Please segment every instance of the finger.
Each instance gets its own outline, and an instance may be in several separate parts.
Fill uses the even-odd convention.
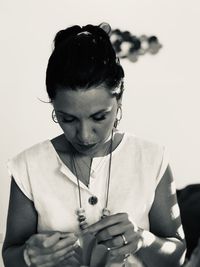
[[[75,251],[74,257],[79,261],[81,261],[83,257],[83,251],[81,247],[79,245],[77,248],[76,247],[74,251]]]
[[[76,237],[76,234],[71,232],[62,232],[60,233],[61,235],[60,239],[61,237],[61,239],[69,237]]]
[[[138,237],[138,233],[137,233],[133,231],[133,227],[132,225],[128,225],[127,227],[127,231],[123,231],[125,232],[118,234],[120,235],[115,236],[111,239],[101,242],[103,244],[109,248],[120,247],[121,247],[127,244],[128,243],[132,242],[136,240],[137,242]]]
[[[75,254],[73,254],[69,257],[67,256],[63,257],[63,258],[60,263],[61,263],[61,266],[63,263],[63,266],[66,266],[67,264],[74,267],[75,266],[80,266],[80,262],[75,256]]]
[[[44,249],[37,247],[27,247],[27,252],[30,257],[34,257],[43,256],[41,255],[46,256],[44,255],[48,256],[48,255],[58,251],[64,249],[68,247],[73,247],[74,249],[78,247],[79,246],[76,241],[77,241],[75,237],[71,238],[69,238],[60,240],[57,244],[52,247],[48,248],[44,248]]]
[[[56,243],[58,239],[59,240],[61,234],[58,232],[53,232],[53,234],[45,233],[36,234],[32,236],[26,241],[26,244],[29,246],[35,246],[40,247],[44,246],[44,245],[47,241],[47,246],[50,242],[50,246],[53,241],[54,244],[54,240]]]
[[[102,244],[109,248],[115,248],[122,247],[124,244],[124,242],[121,235],[117,236],[109,240],[101,242],[101,244]]]
[[[47,238],[44,242],[43,240],[43,247],[47,248],[52,246],[56,244],[59,240],[61,235],[59,232],[57,232],[48,237]]]
[[[46,236],[50,236],[46,234],[41,234],[41,233],[39,234],[35,234],[30,237],[26,242],[27,245],[34,246],[41,246],[42,242],[48,237]]]
[[[50,254],[46,254],[34,256],[30,255],[31,262],[36,265],[41,264],[47,263],[49,262],[53,262],[55,264],[59,262],[61,257],[65,256],[66,255],[74,250],[74,246],[69,246],[63,249],[62,249]]]
[[[126,245],[121,246],[123,247],[117,248],[112,248],[112,250],[110,252],[112,256],[123,255],[133,253],[133,254],[137,252],[141,247],[142,241],[141,237],[140,239],[137,240],[137,241],[129,243]]]
[[[102,219],[96,223],[93,224],[86,228],[86,231],[92,233],[98,232],[99,231],[111,225],[113,225],[121,222],[128,219],[128,214],[126,213],[119,213],[117,214],[111,215],[106,217]]]
[[[75,254],[73,256],[75,261],[80,262],[82,261],[82,256],[79,254],[75,252]]]
[[[132,246],[130,244],[126,244],[128,245],[124,245],[123,247],[116,248],[112,248],[110,251],[110,255],[115,257],[121,255],[130,254],[132,249]]]
[[[69,246],[73,246],[74,248],[78,247],[78,242],[77,244],[78,238],[74,236],[75,237],[70,237],[72,236],[65,238],[60,240],[53,248],[53,251],[57,251]]]
[[[71,232],[67,232],[53,231],[43,231],[39,233],[42,234],[46,236],[50,236],[56,233],[60,233],[60,237],[61,239],[66,237],[75,236],[75,233]]]
[[[63,261],[64,263],[67,259],[69,263],[69,259],[71,264],[72,259],[74,262],[74,258],[75,252],[74,250],[72,251],[71,251],[63,256],[62,255],[59,259],[59,262],[63,263]]]
[[[121,235],[127,231],[132,229],[133,227],[131,223],[127,221],[122,223],[121,223],[107,227],[97,233],[96,236],[98,243],[111,239],[115,236]]]
[[[68,259],[74,255],[74,252],[72,251],[68,253],[64,256],[62,257],[60,257],[59,262],[57,261],[56,263],[54,262],[53,261],[40,264],[37,264],[37,267],[53,267],[60,262],[63,263],[61,262],[67,259]]]

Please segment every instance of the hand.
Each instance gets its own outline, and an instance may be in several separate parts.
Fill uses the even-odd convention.
[[[119,213],[114,215],[108,216],[87,228],[87,232],[96,233],[97,242],[103,244],[108,247],[112,256],[126,255],[131,253],[135,253],[141,248],[142,244],[142,239],[141,232],[136,225],[129,221],[128,214],[124,213]]]
[[[74,250],[75,253],[69,258],[65,259],[59,263],[59,264],[55,266],[57,267],[79,267],[83,265],[82,256],[82,248],[79,246],[77,246]]]
[[[36,234],[30,237],[28,241],[26,242],[27,248],[27,253],[31,263],[31,266],[44,267],[52,267],[69,258],[75,253],[74,250],[77,246],[76,241],[77,241],[77,237],[72,233],[61,234],[60,232],[55,232],[51,233],[46,233]]]

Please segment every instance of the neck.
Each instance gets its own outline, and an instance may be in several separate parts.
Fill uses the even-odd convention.
[[[74,148],[72,144],[67,141],[68,144],[71,152],[75,157],[87,159],[90,160],[88,159],[92,160],[95,157],[102,157],[107,155],[110,154],[110,148],[111,144],[114,140],[114,132],[112,132],[104,142],[99,146],[98,151],[95,152],[90,154],[85,154],[78,151]]]

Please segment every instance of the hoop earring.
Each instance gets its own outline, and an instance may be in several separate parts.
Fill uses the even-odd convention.
[[[56,123],[58,123],[57,117],[56,116],[54,108],[52,111],[52,120]]]
[[[117,127],[120,122],[122,118],[122,109],[121,105],[119,105],[117,111],[116,119],[114,123],[114,127],[117,128]]]

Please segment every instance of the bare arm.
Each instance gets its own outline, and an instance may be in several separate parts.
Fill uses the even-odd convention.
[[[149,215],[150,223],[150,231],[139,229],[128,219],[128,214],[122,213],[111,215],[88,227],[86,230],[92,233],[96,233],[97,241],[106,245],[109,249],[111,246],[110,254],[114,257],[123,256],[131,253],[136,254],[143,263],[148,267],[177,267],[181,266],[183,261],[185,248],[184,235],[182,231],[179,210],[176,199],[176,192],[173,188],[173,181],[170,168],[168,167],[157,188],[154,201]],[[126,238],[126,243],[122,240],[122,235]]]
[[[26,251],[32,263],[36,266],[43,266],[47,267],[58,266],[66,266],[66,264],[73,260],[73,266],[77,266],[78,261],[71,257],[75,254],[75,252],[77,237],[72,233],[63,233],[56,231],[37,234],[37,214],[33,202],[26,197],[21,191],[13,179],[12,178],[11,187],[10,198],[7,222],[7,230],[2,252],[5,267],[23,267],[27,266],[24,260],[24,250],[26,246]],[[26,241],[28,245],[25,245]]]
[[[31,236],[36,233],[37,229],[37,213],[34,207],[33,202],[26,197],[21,191],[13,179],[12,178],[11,185],[10,198],[9,205],[7,221],[7,229],[3,247],[2,252],[5,267],[14,267],[14,262],[16,267],[25,267],[26,265],[23,258],[24,245],[27,239]]]
[[[139,250],[137,254],[144,262],[148,267],[162,266],[163,267],[177,267],[182,265],[184,256],[185,246],[184,236],[181,224],[181,221],[176,196],[176,192],[174,189],[173,179],[170,167],[168,167],[164,175],[157,188],[154,201],[149,215],[150,217],[150,232],[146,231],[142,232],[144,247]]]

